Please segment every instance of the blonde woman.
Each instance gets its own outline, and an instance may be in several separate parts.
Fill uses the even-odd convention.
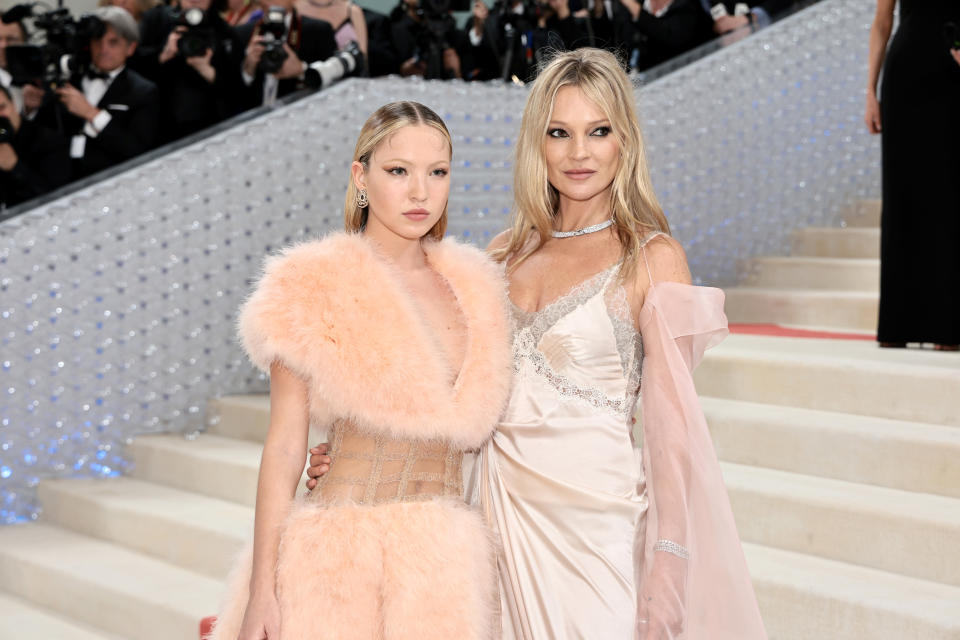
[[[761,640],[766,637],[716,458],[691,375],[705,350],[727,334],[722,290],[692,286],[684,252],[673,237],[651,186],[630,83],[613,54],[593,48],[558,54],[538,75],[527,101],[517,145],[514,223],[489,249],[506,266],[515,323],[513,342],[514,377],[508,406],[478,459],[475,500],[496,530],[501,544],[498,560],[503,638],[528,640],[603,639]],[[311,460],[310,476],[320,475],[331,459],[318,450]],[[639,443],[632,442],[633,417],[638,401],[642,420]]]
[[[346,232],[297,246],[272,259],[239,316],[239,335],[252,361],[271,376],[271,417],[260,468],[253,547],[238,566],[212,638],[235,640],[393,639],[488,640],[495,634],[495,560],[490,537],[481,515],[463,500],[462,451],[479,447],[489,437],[506,399],[510,376],[508,311],[501,272],[481,251],[444,239],[452,140],[440,117],[420,103],[398,102],[381,107],[365,123],[357,143],[345,207]],[[306,459],[308,424],[327,427],[337,461],[316,492],[299,501],[292,498]]]
[[[650,183],[631,85],[614,55],[593,48],[560,54],[539,73],[527,102],[517,146],[515,224],[493,243],[493,256],[506,263],[517,328],[513,341],[515,372],[509,405],[480,460],[478,500],[503,540],[500,570],[504,638],[685,638],[689,640],[755,640],[765,635],[719,469],[691,376],[705,349],[727,334],[721,290],[692,286],[684,252],[672,237]],[[632,415],[639,400],[642,419],[639,461],[631,439]]]

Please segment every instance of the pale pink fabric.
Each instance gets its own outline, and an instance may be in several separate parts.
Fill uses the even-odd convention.
[[[652,285],[640,314],[643,353],[641,386],[642,458],[631,442],[631,414],[637,395],[638,336],[630,319],[626,299],[612,269],[585,282],[535,315],[515,309],[514,376],[509,404],[492,439],[482,448],[478,459],[475,496],[498,535],[503,640],[598,640],[762,640],[766,638],[722,479],[691,376],[704,351],[726,335],[722,290],[665,282]],[[690,560],[652,549],[659,538],[688,547]]]
[[[647,637],[694,640],[752,640],[766,637],[717,459],[692,378],[692,371],[703,357],[704,350],[720,342],[728,334],[721,290],[663,281],[651,287],[639,317],[645,355],[642,376],[643,456],[649,504],[642,541],[643,552],[639,579],[641,604],[639,629],[650,628]],[[684,545],[691,554],[687,561],[665,552],[654,552],[653,547],[662,538]]]

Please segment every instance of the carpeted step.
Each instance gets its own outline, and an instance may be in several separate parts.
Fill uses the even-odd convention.
[[[875,331],[878,315],[879,293],[875,291],[837,291],[814,289],[739,286],[725,289],[726,297],[725,311],[731,323],[769,323],[800,326],[823,327],[869,331]]]
[[[747,287],[840,291],[856,291],[874,293],[879,292],[880,261],[876,258],[794,257],[766,257],[754,258],[748,262],[747,273],[742,284]]]
[[[38,495],[44,506],[44,521],[79,533],[120,545],[171,564],[218,579],[225,578],[242,546],[252,536],[254,512],[252,508],[131,478],[75,479],[47,480],[40,483]]]
[[[844,258],[880,258],[880,229],[867,227],[848,227],[844,228],[822,227],[808,227],[795,230],[792,237],[792,255],[799,256]]]
[[[960,636],[960,618],[957,614],[957,604],[960,600],[960,588],[769,547],[746,543],[744,549],[768,634],[771,640],[957,640]]]
[[[216,435],[205,432],[190,440],[176,434],[139,435],[128,448],[134,463],[132,475],[139,479],[252,507],[255,505],[259,465],[262,451],[262,443]]]
[[[960,499],[898,490],[770,469],[723,463],[722,470],[742,540],[956,586],[960,586]]]
[[[700,396],[720,460],[724,461],[905,490],[960,498],[960,430],[954,427],[776,405]]]
[[[16,597],[0,593],[0,638],[15,640],[33,638],[40,640],[122,640],[119,636],[68,620],[53,612]]]
[[[875,343],[856,340],[833,340],[775,337],[734,334],[709,352],[694,376],[700,394],[712,397],[840,412],[940,425],[960,427],[956,398],[960,398],[960,358],[958,354],[915,349],[891,350],[878,348]]]
[[[82,624],[91,625],[128,640],[194,640],[198,637],[199,620],[217,609],[223,590],[223,582],[163,562],[125,548],[44,523],[0,527],[0,582],[6,592]]]

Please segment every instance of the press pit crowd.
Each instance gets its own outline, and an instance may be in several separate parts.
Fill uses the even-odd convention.
[[[107,168],[154,148],[195,133],[242,112],[318,84],[311,81],[311,65],[330,59],[340,50],[359,52],[354,75],[379,76],[394,74],[442,79],[528,81],[534,77],[537,64],[549,51],[591,46],[614,48],[632,69],[645,70],[717,37],[742,37],[789,7],[793,0],[735,2],[728,0],[498,0],[492,7],[475,0],[463,25],[454,24],[449,0],[403,0],[388,16],[357,6],[349,0],[176,0],[169,6],[153,0],[102,0],[96,15],[106,28],[90,42],[87,70],[61,83],[12,82],[5,47],[31,42],[28,20],[0,21],[0,208],[10,207]],[[203,37],[183,46],[191,28],[182,18],[192,9],[202,12]]]

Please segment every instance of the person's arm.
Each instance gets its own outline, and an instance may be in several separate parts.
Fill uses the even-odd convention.
[[[689,431],[684,411],[683,390],[677,388],[674,338],[662,323],[648,321],[642,314],[637,323],[641,330],[645,355],[643,369],[643,436],[642,443],[647,481],[655,500],[649,515],[656,524],[647,530],[656,532],[656,541],[645,541],[645,548],[652,553],[652,562],[640,572],[643,576],[638,591],[638,628],[640,638],[672,638],[682,633],[686,622],[686,583],[690,542],[688,534],[688,514],[691,466]],[[672,238],[660,235],[646,244],[634,278],[635,297],[645,304],[653,282],[690,285],[691,278],[683,248]],[[642,550],[637,559],[638,563],[643,561]],[[692,386],[692,378],[683,381]]]
[[[368,54],[368,37],[366,21],[361,7],[355,4],[350,4],[350,20],[357,36],[357,43],[360,49],[366,58]]]
[[[250,582],[250,596],[239,635],[240,640],[253,640],[279,638],[280,613],[275,591],[275,577],[282,526],[295,492],[305,461],[309,428],[307,384],[277,361],[270,368],[270,421],[260,465],[256,504],[252,571]]]
[[[864,120],[869,132],[873,134],[881,133],[882,127],[879,102],[877,96],[877,87],[886,52],[886,48],[892,31],[896,0],[877,0],[877,7],[870,33],[868,60],[868,78],[865,115]]]
[[[159,109],[159,99],[157,86],[150,84],[144,95],[133,104],[129,104],[130,110],[129,117],[122,125],[113,118],[100,128],[94,120],[93,124],[98,128],[95,136],[88,136],[96,139],[99,146],[119,161],[134,157],[152,148],[156,141],[158,131]]]

